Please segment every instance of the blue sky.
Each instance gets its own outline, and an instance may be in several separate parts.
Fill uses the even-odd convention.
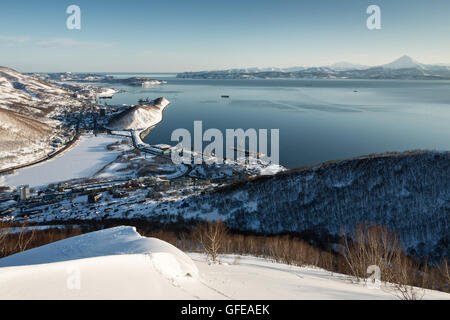
[[[406,53],[422,63],[450,63],[450,1],[446,0],[321,0],[299,1],[232,0],[222,1],[176,0],[144,1],[62,0],[48,1],[16,0],[0,2],[0,64],[24,71],[97,71],[170,72],[233,68],[238,67],[299,66],[325,65],[343,61],[372,65],[386,63]],[[381,6],[382,29],[369,31],[366,26],[366,9],[371,3]],[[76,3],[81,9],[81,30],[67,30],[66,25],[66,7]]]

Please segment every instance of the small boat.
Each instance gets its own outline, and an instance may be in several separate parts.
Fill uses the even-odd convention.
[[[230,98],[230,96],[228,95],[222,95],[221,98]]]

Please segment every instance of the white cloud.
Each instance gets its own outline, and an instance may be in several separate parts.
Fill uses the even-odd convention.
[[[145,51],[141,51],[137,53],[138,56],[142,56],[144,57],[149,56],[153,54],[153,52],[149,50],[143,50]]]
[[[23,36],[4,36],[0,35],[0,44],[18,44],[27,42],[30,40],[29,37]]]
[[[32,41],[29,37],[25,36],[4,36],[0,35],[0,45],[3,44],[10,46],[18,44],[22,44],[31,43],[39,47],[46,48],[69,47],[104,47],[111,46],[111,43],[99,42],[91,42],[81,41],[75,40],[71,38],[58,38],[48,39],[36,41]]]
[[[87,42],[79,41],[69,38],[56,38],[54,39],[42,40],[34,42],[34,44],[40,47],[46,48],[69,47],[104,47],[112,45],[110,44],[112,43],[96,42]]]

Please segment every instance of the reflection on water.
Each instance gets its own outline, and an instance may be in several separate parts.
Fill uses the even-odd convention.
[[[288,167],[298,167],[336,159],[340,159],[378,152],[418,149],[429,149],[450,150],[450,81],[407,81],[299,80],[197,80],[177,79],[172,75],[153,75],[157,79],[167,80],[167,84],[148,88],[115,86],[126,91],[117,95],[107,103],[118,103],[135,104],[140,97],[155,98],[161,96],[167,97],[172,103],[164,113],[164,121],[157,126],[146,139],[149,143],[170,143],[170,136],[173,130],[179,128],[193,129],[193,120],[203,120],[203,130],[210,128],[218,128],[224,131],[227,128],[255,128],[280,128],[280,163]],[[222,95],[230,95],[227,99],[221,98]],[[134,76],[138,74],[126,74],[126,76]]]

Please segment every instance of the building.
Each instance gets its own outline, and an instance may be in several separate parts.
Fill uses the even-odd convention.
[[[96,194],[89,194],[88,197],[88,202],[91,203],[95,203],[99,201],[102,197],[102,194],[100,193]]]
[[[22,185],[19,187],[19,191],[20,199],[21,201],[25,201],[29,199],[30,197],[30,189],[29,185]]]
[[[113,192],[113,198],[125,198],[129,195],[125,192],[121,192],[115,191],[117,192]]]

